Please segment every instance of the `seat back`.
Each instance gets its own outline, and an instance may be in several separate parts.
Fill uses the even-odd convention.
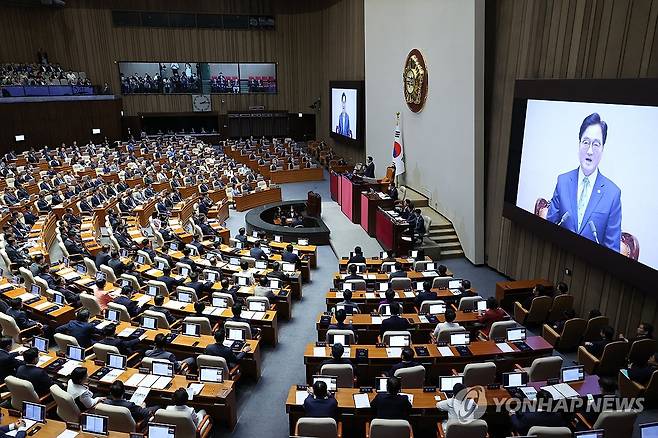
[[[414,264],[414,270],[418,272],[425,271],[429,263],[434,263],[430,261],[421,260],[419,261],[415,261]]]
[[[13,317],[10,316],[1,312],[0,313],[0,326],[2,329],[2,335],[4,336],[11,337],[15,343],[21,343],[21,335],[20,330]]]
[[[482,363],[470,363],[465,366],[463,374],[463,382],[466,387],[470,387],[478,385],[485,386],[495,382],[497,369],[494,362],[486,362]]]
[[[191,417],[187,412],[162,409],[158,409],[155,413],[154,421],[158,423],[174,425],[176,428],[176,435],[183,437],[197,437],[196,427]]]
[[[419,314],[428,313],[429,313],[431,305],[445,304],[446,303],[442,300],[426,300],[424,301],[423,301],[419,310]]]
[[[70,257],[70,255],[68,251],[62,241],[61,240],[57,242],[57,244],[64,257]]]
[[[116,274],[115,276],[115,271],[110,266],[103,264],[100,266],[100,270],[104,273],[105,273],[107,282],[112,283],[116,283],[117,281]]]
[[[48,284],[45,280],[38,276],[37,276],[35,277],[34,278],[34,283],[38,285],[41,288],[42,294],[45,294],[48,289]]]
[[[211,323],[207,317],[189,316],[184,318],[183,322],[187,323],[200,324],[200,333],[203,335],[213,335],[212,327]]]
[[[649,404],[654,403],[658,400],[658,370],[653,372],[651,377],[646,387],[644,392],[645,402]],[[620,373],[620,377],[624,374]],[[622,398],[625,395],[621,394]]]
[[[240,260],[242,262],[240,263],[245,262],[248,264],[249,268],[254,268],[255,266],[255,262],[256,262],[255,258],[247,256],[242,256]]]
[[[411,426],[409,422],[405,420],[375,419],[373,419],[370,424],[369,434],[370,438],[409,438],[413,435]]]
[[[79,423],[81,412],[74,399],[68,392],[64,390],[57,384],[53,384],[50,388],[50,391],[57,406],[56,412],[59,418],[63,421],[71,423]]]
[[[448,420],[446,428],[446,438],[486,438],[488,429],[486,421],[477,419],[479,420],[474,420],[467,423],[456,420]]]
[[[182,274],[182,269],[184,268],[186,269],[188,273],[193,271],[192,266],[186,263],[178,262],[176,262],[175,265],[176,269],[177,267],[177,271],[181,276]]]
[[[95,277],[97,270],[95,263],[96,262],[88,257],[84,257],[83,260],[87,273],[90,277],[95,278]]]
[[[407,335],[411,340],[411,334],[410,332],[405,330],[406,331],[388,331],[384,332],[382,338],[382,342],[388,346],[390,342],[390,338],[393,336],[403,335]]]
[[[354,374],[352,366],[349,364],[326,364],[321,367],[320,373],[323,375],[336,376],[337,378],[337,387],[342,388],[352,388],[354,385]]]
[[[170,325],[164,313],[158,311],[154,311],[149,309],[144,311],[144,315],[150,316],[156,318],[157,320],[157,328],[160,329],[170,329]]]
[[[25,289],[29,291],[31,287],[31,286],[34,282],[34,278],[31,271],[28,269],[24,267],[19,267],[19,272],[24,281],[24,285]]]
[[[192,256],[198,256],[199,254],[198,248],[195,245],[187,244],[184,246],[189,249]]]
[[[60,351],[65,352],[67,351],[67,346],[71,345],[74,346],[80,346],[76,338],[72,336],[61,333],[54,333],[54,339]]]
[[[600,339],[600,333],[602,328],[609,325],[609,321],[608,317],[604,316],[597,316],[599,317],[592,318],[587,321],[587,325],[585,331],[583,335],[583,342],[591,342]]]
[[[629,349],[630,348],[628,342],[622,341],[617,341],[607,344],[604,348],[600,362],[596,370],[596,374],[600,376],[611,376],[616,375],[619,370],[626,367],[627,363],[627,357]]]
[[[117,303],[111,302],[109,303],[108,304],[108,308],[116,310],[120,312],[120,321],[127,322],[131,322],[131,317],[127,309],[124,305],[119,304]]]
[[[176,289],[177,292],[183,292],[187,293],[191,295],[192,302],[198,302],[199,300],[195,290],[192,288],[184,286],[177,286]]]
[[[390,280],[391,288],[395,290],[407,290],[412,288],[412,283],[410,279],[405,277],[400,277],[402,278],[391,278]]]
[[[82,293],[79,295],[82,306],[83,307],[90,311],[91,316],[101,315],[102,311],[99,303],[94,295],[85,293]]]
[[[35,403],[40,403],[38,395],[34,389],[33,384],[29,381],[18,378],[12,375],[5,377],[5,383],[11,395],[11,405],[14,410],[22,411],[22,405],[24,401]]]
[[[366,281],[361,279],[356,279],[352,280],[346,280],[345,283],[348,283],[352,285],[352,289],[355,290],[361,290],[365,291],[366,289]]]
[[[157,265],[162,263],[165,266],[170,268],[171,267],[169,264],[168,260],[162,257],[156,256],[155,256],[153,260],[157,267]]]
[[[117,347],[104,344],[97,342],[92,345],[96,359],[103,362],[107,362],[107,357],[108,353],[117,354],[121,354]]]
[[[228,333],[228,330],[232,328],[235,329],[240,329],[245,331],[246,333],[246,339],[252,339],[252,334],[251,329],[249,324],[245,322],[227,321],[224,324],[224,328]]]
[[[139,291],[141,287],[137,278],[133,275],[127,274],[125,273],[120,276],[120,279],[124,279],[129,281],[130,282],[132,287],[135,291]]]
[[[338,434],[337,424],[335,420],[331,418],[322,418],[302,417],[297,422],[295,429],[295,435],[302,437],[325,438],[337,438]]]
[[[540,324],[545,322],[547,318],[549,312],[553,301],[551,297],[545,296],[538,296],[533,299],[531,306],[527,315],[524,322],[526,324]]]
[[[383,262],[381,266],[381,271],[385,273],[391,272],[394,267],[396,262]]]
[[[571,438],[572,436],[571,430],[567,427],[555,427],[537,426],[533,426],[528,430],[528,435],[532,436],[536,436],[538,438]]]
[[[532,363],[528,371],[529,380],[533,382],[560,378],[560,374],[563,360],[560,356],[551,356],[549,357],[543,357],[535,359]]]
[[[437,341],[440,342],[449,342],[451,334],[456,333],[465,333],[467,332],[464,327],[458,326],[460,327],[455,327],[447,328],[440,330],[437,336]]]
[[[225,380],[229,380],[229,369],[228,365],[226,361],[223,357],[201,354],[197,356],[196,362],[198,367],[204,366],[220,368],[222,369],[224,373],[223,375]]]
[[[572,318],[565,322],[558,344],[556,347],[562,349],[560,350],[575,349],[579,345],[587,324],[585,320],[581,318]]]
[[[211,297],[223,298],[225,299],[229,308],[233,306],[234,302],[232,295],[226,293],[218,292],[213,292]]]
[[[573,308],[574,299],[573,295],[562,294],[554,297],[549,313],[548,318],[548,322],[553,322],[559,320],[563,315],[565,311]]]
[[[604,411],[600,413],[592,429],[603,429],[605,437],[617,437],[632,436],[634,424],[637,416],[637,412],[630,410],[626,410],[622,411]]]
[[[657,349],[657,345],[656,340],[652,339],[642,339],[633,342],[630,348],[628,355],[630,361],[645,358],[649,358],[655,353]]]
[[[139,255],[143,256],[145,262],[150,265],[153,265],[153,261],[148,253],[142,250],[138,250],[137,253],[137,255]]]
[[[127,433],[134,432],[136,431],[136,423],[131,414],[128,408],[120,406],[116,406],[103,403],[100,403],[95,406],[94,411],[96,414],[103,415],[108,417],[108,430]]]
[[[334,335],[344,335],[348,337],[349,345],[353,345],[356,343],[355,339],[355,335],[352,330],[330,329],[327,331],[325,341],[330,344],[332,344]]]
[[[515,328],[519,324],[512,320],[507,321],[499,321],[492,324],[490,329],[489,336],[489,340],[502,339],[506,339],[507,333],[507,328]]]
[[[147,283],[147,287],[155,286],[158,290],[157,294],[162,295],[166,298],[170,297],[169,296],[169,292],[167,287],[165,283],[161,281],[155,280],[149,280]]]
[[[426,371],[424,365],[419,365],[411,367],[397,369],[394,374],[396,378],[397,377],[401,379],[401,384],[403,389],[417,388],[421,388],[424,386],[425,378]]]
[[[267,297],[257,296],[251,296],[247,297],[246,302],[246,303],[248,307],[250,302],[259,302],[264,304],[266,310],[270,309],[270,302],[268,298]]]
[[[468,311],[477,308],[477,302],[482,300],[482,297],[478,296],[474,296],[476,297],[465,297],[461,298],[459,302],[458,309],[460,311]]]

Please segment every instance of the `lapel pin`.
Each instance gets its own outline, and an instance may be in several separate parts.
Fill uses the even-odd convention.
[[[599,188],[597,191],[597,194],[600,194],[601,192]]]

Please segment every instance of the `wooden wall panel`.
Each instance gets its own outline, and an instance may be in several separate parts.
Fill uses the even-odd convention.
[[[544,277],[554,281],[564,280],[569,284],[574,295],[577,310],[586,314],[591,308],[599,308],[610,317],[613,325],[621,332],[630,333],[642,319],[658,324],[658,296],[634,288],[615,277],[502,217],[514,83],[515,79],[584,78],[631,78],[654,77],[658,76],[658,0],[495,0],[487,3],[487,27],[494,27],[488,34],[492,38],[487,43],[487,82],[492,88],[487,94],[485,143],[487,148],[486,187],[486,261],[488,265],[512,278]],[[565,277],[564,270],[567,266],[573,270],[572,277]]]

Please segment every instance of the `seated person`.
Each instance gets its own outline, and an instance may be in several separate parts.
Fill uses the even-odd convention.
[[[171,277],[171,268],[166,267],[162,270],[163,276],[158,277],[157,280],[163,282],[166,286],[169,293],[172,293],[176,288],[176,287],[184,284],[184,279],[179,280],[175,278]]]
[[[234,275],[244,277],[248,279],[248,284],[254,284],[255,282],[253,273],[250,269],[249,267],[249,263],[246,261],[242,261],[240,264],[241,271]]]
[[[587,351],[596,357],[600,359],[603,353],[605,346],[613,341],[614,333],[614,329],[610,326],[606,326],[601,329],[600,334],[600,339],[590,342],[585,342],[584,345]]]
[[[95,326],[89,322],[90,314],[89,309],[83,308],[76,313],[76,319],[71,321],[56,328],[55,333],[62,333],[74,337],[82,348],[88,348],[92,346],[93,342],[93,336],[100,333]]]
[[[452,307],[448,307],[444,315],[445,319],[445,322],[439,322],[435,328],[432,334],[434,340],[438,339],[439,334],[442,330],[447,329],[457,328],[464,329],[460,324],[454,322],[456,318],[456,313]]]
[[[235,237],[236,240],[243,243],[243,244],[247,243],[246,229],[243,227],[239,229],[238,233]]]
[[[462,280],[461,286],[459,288],[460,293],[459,298],[472,297],[479,296],[476,292],[471,289],[471,284],[470,280]]]
[[[346,289],[343,293],[343,300],[336,305],[341,305],[345,307],[347,314],[354,313],[360,313],[359,308],[356,303],[352,301],[352,291]]]
[[[377,394],[371,403],[371,407],[375,412],[375,418],[388,419],[397,419],[408,420],[412,407],[408,397],[399,393],[401,389],[401,379],[394,377],[389,377],[387,381],[387,392]]]
[[[401,331],[408,330],[410,325],[409,321],[406,318],[400,317],[401,308],[399,303],[393,301],[390,305],[391,316],[383,320],[381,326],[380,331],[380,335],[382,335],[387,331]]]
[[[510,417],[513,431],[521,435],[527,435],[530,428],[534,426],[557,427],[563,427],[567,426],[567,422],[562,413],[558,412],[554,412],[550,409],[546,409],[546,406],[551,406],[553,400],[551,394],[544,389],[540,389],[536,395],[536,409],[524,413],[524,409],[519,410]]]
[[[350,257],[348,261],[348,265],[352,264],[353,263],[366,263],[366,259],[363,255],[362,249],[359,245],[354,248],[354,254]]]
[[[103,338],[97,343],[116,347],[121,354],[128,356],[132,355],[140,341],[140,338],[135,338],[131,339],[116,337],[116,324],[109,324],[102,329]]]
[[[649,358],[645,355],[639,354],[634,354],[634,357],[629,357],[628,378],[631,380],[641,385],[647,386],[652,375],[656,368],[648,363]]]
[[[5,378],[10,375],[15,375],[17,368],[23,365],[23,361],[16,358],[21,354],[17,352],[10,352],[10,350],[13,346],[13,339],[10,337],[4,336],[0,338],[0,381],[4,381]]]
[[[97,254],[95,258],[95,266],[99,270],[101,265],[108,265],[109,261],[111,257],[110,245],[104,244],[101,249]],[[147,240],[149,239],[144,239]]]
[[[354,330],[351,323],[345,325],[345,322],[347,315],[346,311],[344,309],[340,309],[335,312],[334,319],[335,317],[337,323],[328,325],[328,330],[336,329],[341,330]]]
[[[80,298],[78,293],[66,287],[66,283],[63,277],[54,277],[55,284],[52,289],[60,293],[64,296],[65,301],[72,306],[76,308],[80,306]]]
[[[568,320],[576,318],[576,313],[574,309],[568,309],[563,312],[563,316],[552,324],[552,328],[558,333],[562,333],[565,324]]]
[[[403,268],[402,262],[396,261],[394,267],[395,272],[391,272],[389,275],[389,278],[405,278],[407,277],[407,273]]]
[[[158,294],[153,298],[154,304],[149,310],[159,312],[163,314],[170,325],[174,323],[176,319],[167,308],[163,307],[164,301],[165,299],[163,295]]]
[[[269,281],[267,277],[262,277],[259,279],[259,283],[254,289],[254,296],[259,297],[264,297],[269,298],[270,302],[276,298],[276,296],[268,285]]]
[[[533,289],[532,294],[523,301],[522,305],[524,309],[529,310],[531,307],[532,302],[534,298],[542,296],[551,296],[550,291],[544,286],[538,283]]]
[[[310,387],[308,389],[309,394],[305,400],[303,405],[306,418],[307,417],[325,417],[336,418],[338,415],[338,404],[336,400],[332,395],[328,393],[326,382],[318,380]]]
[[[250,250],[250,257],[251,257],[257,260],[268,260],[268,256],[267,255],[261,247],[261,243],[258,239],[254,244],[252,248]]]
[[[173,405],[169,404],[166,408],[167,411],[181,412],[187,414],[192,420],[196,428],[198,426],[200,421],[206,416],[206,411],[202,409],[197,412],[193,407],[189,407],[187,404],[189,400],[189,396],[187,392],[184,388],[178,388],[174,393],[172,397]]]
[[[644,339],[653,339],[653,327],[650,323],[646,322],[641,322],[637,328],[635,336],[629,339],[625,338],[622,334],[618,335],[620,340],[624,340],[632,344],[633,342]]]
[[[16,324],[20,330],[24,330],[36,326],[42,327],[42,325],[33,320],[29,318],[27,314],[23,309],[22,299],[18,297],[9,300],[9,308],[7,311],[7,315],[11,316],[15,320]]]
[[[275,278],[284,281],[288,279],[288,277],[285,273],[280,270],[281,268],[279,263],[278,262],[274,262],[271,267],[271,271],[267,274],[268,277]],[[292,254],[295,255],[296,257],[296,254]]]
[[[19,419],[12,423],[0,426],[0,438],[8,438],[12,436],[16,438],[26,438],[26,431],[22,430],[17,430],[26,426],[25,420]],[[9,432],[14,432],[12,431],[16,431],[16,435],[9,435]]]
[[[414,350],[410,347],[403,347],[401,355],[401,362],[398,363],[392,366],[388,373],[389,378],[390,377],[394,376],[396,371],[399,369],[408,368],[420,365],[418,362],[414,361],[414,357],[415,355]]]
[[[88,386],[88,373],[87,368],[83,366],[78,366],[71,373],[70,378],[67,383],[66,391],[72,396],[76,404],[82,413],[83,412],[92,408],[101,401],[101,398],[95,398],[90,390]]]
[[[115,380],[110,386],[109,391],[109,397],[102,400],[102,403],[114,406],[126,407],[130,412],[135,422],[140,422],[151,417],[159,407],[155,406],[147,408],[143,405],[139,406],[132,402],[124,399],[125,393],[125,387],[123,382],[119,380]]]
[[[386,304],[391,305],[394,301],[395,303],[396,292],[391,287],[389,283],[389,286],[387,290],[386,290],[384,294],[385,298],[379,301],[378,306],[380,306]]]
[[[250,320],[249,320],[245,318],[241,317],[242,308],[243,304],[241,301],[236,301],[232,307],[232,310],[233,316],[228,319],[227,321],[239,322],[243,322],[249,324],[250,324]]]
[[[225,332],[222,328],[214,332],[215,344],[209,344],[205,349],[203,354],[212,356],[221,357],[225,359],[229,369],[238,364],[251,349],[249,345],[245,345],[242,351],[236,355],[231,348],[224,346],[223,343],[225,339]],[[229,378],[226,375],[225,378]]]
[[[168,361],[174,364],[174,369],[178,374],[184,364],[189,365],[194,364],[195,358],[191,357],[179,362],[173,353],[166,351],[166,347],[167,343],[164,334],[159,333],[155,336],[153,348],[145,351],[144,356],[146,358],[160,359]]]
[[[107,283],[107,281],[103,278],[101,278],[96,280],[92,288],[95,297],[99,304],[101,311],[105,311],[108,307],[108,303],[113,301],[114,298],[113,293],[113,285]]]
[[[423,289],[416,297],[414,301],[415,306],[419,309],[424,301],[429,300],[437,300],[437,294],[431,290],[431,283],[428,281],[423,281]]]
[[[127,310],[131,318],[133,318],[138,315],[141,311],[141,309],[136,301],[133,301],[131,298],[134,292],[132,286],[128,285],[122,287],[120,295],[112,301],[116,304],[123,305]]]
[[[462,421],[475,419],[473,415],[475,411],[474,401],[455,396],[467,388],[461,383],[456,383],[453,388],[454,397],[437,402],[436,406],[438,410],[443,411],[448,413],[448,419],[443,421],[443,428],[445,433],[449,422],[448,421],[453,420]]]
[[[120,260],[120,256],[118,251],[112,251],[111,258],[108,262],[108,266],[113,269],[114,273],[117,278],[121,277],[122,274],[129,273],[133,267],[133,263],[127,264]]]
[[[193,289],[197,295],[197,297],[201,297],[204,295],[209,294],[212,290],[213,282],[209,281],[204,282],[199,280],[199,275],[195,270],[189,273],[190,282],[183,285]]]
[[[352,264],[353,265],[349,265],[348,271],[349,273],[344,279],[345,281],[352,280],[362,280],[365,278],[361,275],[357,274],[357,269],[358,269],[356,265]]]
[[[282,254],[281,258],[283,262],[293,263],[297,266],[301,265],[301,260],[299,256],[293,252],[294,248],[292,244],[288,244]]]
[[[29,348],[23,352],[24,364],[18,367],[15,376],[18,378],[31,382],[37,395],[41,397],[50,393],[50,388],[54,382],[48,374],[46,370],[37,366],[39,355],[37,348]]]
[[[191,254],[191,249],[187,247],[183,247],[181,251],[183,255],[183,256],[180,260],[180,262],[186,264],[190,266],[192,271],[196,271],[197,269],[197,265],[194,260],[192,260],[190,256]]]
[[[447,273],[447,268],[445,265],[441,264],[440,266],[439,264],[437,271],[439,276],[444,277],[448,276]]]
[[[331,358],[321,362],[319,370],[323,365],[330,364],[347,364],[351,365],[354,370],[354,366],[349,358],[344,358],[343,355],[345,351],[344,347],[341,343],[336,343],[331,346]]]
[[[505,320],[507,316],[507,314],[504,310],[500,308],[497,300],[493,297],[489,297],[487,300],[487,309],[482,315],[478,317],[478,323],[483,324],[482,332],[487,336],[489,335],[489,332],[493,323]]]

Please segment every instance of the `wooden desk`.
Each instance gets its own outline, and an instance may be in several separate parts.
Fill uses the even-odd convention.
[[[394,218],[379,207],[376,212],[376,237],[381,246],[387,251],[393,251],[397,254],[407,254],[412,247],[412,243],[402,239],[404,233],[409,229],[409,225],[406,220],[398,218]]]
[[[397,257],[393,260],[383,260],[378,257],[373,257],[369,258],[366,258],[366,267],[369,273],[380,273],[383,262],[391,262],[393,261],[401,263],[403,270],[410,271],[414,268],[415,259],[408,257]],[[347,272],[349,257],[342,257],[339,261],[339,271],[343,273]],[[429,256],[425,256],[423,261],[434,262]],[[446,272],[446,276],[453,276],[453,272],[448,269]]]
[[[500,304],[501,307],[512,312],[515,301],[522,301],[529,296],[536,285],[540,284],[552,290],[554,285],[546,279],[535,279],[533,280],[527,280],[505,281],[496,283],[495,295]]]
[[[35,437],[53,438],[58,436],[66,430],[66,423],[64,422],[52,419],[47,419],[46,423],[33,426],[28,432],[28,436]],[[5,425],[16,422],[19,418],[9,415],[8,409],[2,408],[0,411],[1,417],[0,424]],[[105,437],[114,438],[129,438],[131,434],[111,431]],[[98,434],[92,434],[84,433],[80,431],[76,431],[78,438],[97,438]],[[34,432],[38,427],[38,431]]]
[[[539,335],[526,338],[526,344],[531,348],[527,351],[520,351],[516,346],[509,344],[513,351],[509,353],[503,353],[496,345],[495,341],[476,341],[471,343],[469,347],[472,355],[463,357],[459,355],[454,347],[450,347],[453,356],[442,356],[435,344],[413,344],[413,347],[422,346],[428,349],[429,356],[422,357],[417,355],[415,359],[427,367],[426,381],[434,381],[440,376],[451,375],[452,368],[460,371],[469,363],[492,361],[496,362],[498,372],[512,371],[515,364],[529,365],[535,358],[552,355],[553,347]],[[401,360],[399,356],[388,357],[386,348],[373,345],[356,345],[350,347],[350,358],[355,365],[360,386],[374,386],[375,378],[389,371],[392,366]],[[316,344],[310,343],[305,347],[304,360],[306,367],[306,381],[310,383],[313,375],[319,373],[321,363],[331,357],[331,347],[317,347],[324,350],[324,354],[316,356],[314,349]],[[356,363],[356,348],[367,350],[368,358],[364,362]]]
[[[235,205],[237,211],[244,211],[259,206],[278,202],[282,202],[281,189],[278,187],[274,188],[267,188],[269,189],[249,193],[238,196],[234,196]]]
[[[377,311],[380,303],[384,298],[384,292],[376,291],[353,291],[352,301],[359,306],[359,310],[363,313],[368,313]],[[417,293],[415,290],[409,291],[395,290],[395,300],[401,304],[403,312],[415,313],[414,303]],[[327,292],[326,297],[326,303],[327,311],[331,311],[335,305],[343,300],[342,291],[334,291]],[[459,299],[459,295],[454,295],[449,289],[430,289],[437,294],[437,299],[445,301],[447,303],[455,302]]]
[[[434,278],[439,277],[438,271],[427,271],[421,272],[410,270],[406,271],[407,277],[412,283],[412,288],[416,290],[416,283],[428,281],[432,283]],[[375,285],[378,291],[378,283],[388,283],[391,281],[389,274],[377,272],[370,272],[362,274],[358,274],[363,276],[367,284]],[[344,278],[347,274],[338,272],[334,274],[334,287],[339,288],[344,282]]]
[[[277,184],[284,183],[308,181],[320,181],[324,179],[323,168],[319,167],[314,168],[303,168],[291,170],[282,170],[270,171],[270,176],[271,182]]]
[[[380,193],[371,193],[367,192],[365,193],[361,193],[361,218],[360,222],[363,229],[367,232],[369,236],[374,237],[376,236],[376,226],[377,228],[376,214],[379,207],[388,209],[393,207],[394,203],[393,199],[386,195],[385,198],[379,197]]]
[[[51,303],[43,296],[37,301],[30,304],[24,304],[24,308],[29,311],[30,315],[36,320],[47,325],[56,327],[66,323],[75,318],[75,309],[69,305],[65,305],[57,308],[57,309],[46,314],[45,310],[57,306],[53,303]],[[22,287],[6,290],[1,294],[9,299],[16,298],[28,292]],[[3,278],[0,284],[7,284],[7,280]],[[45,304],[49,302],[49,306]]]

